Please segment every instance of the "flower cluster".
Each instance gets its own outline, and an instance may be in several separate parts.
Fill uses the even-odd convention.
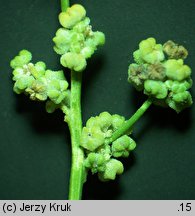
[[[113,180],[115,179],[117,174],[122,174],[124,169],[123,164],[117,159],[120,157],[128,157],[130,152],[136,147],[135,141],[126,134],[122,136],[116,140],[112,143],[107,142],[115,131],[125,123],[125,119],[121,116],[116,114],[111,116],[108,112],[104,112],[99,115],[100,116],[92,117],[88,120],[85,127],[83,127],[81,138],[81,142],[80,145],[85,149],[86,157],[84,164],[86,168],[90,169],[93,174],[98,172],[98,176],[102,181]]]
[[[57,108],[61,108],[65,106],[68,106],[69,102],[69,96],[68,83],[64,75],[63,71],[53,71],[46,69],[45,63],[40,61],[34,64],[31,62],[32,58],[32,54],[26,50],[22,50],[12,61],[11,59],[10,65],[13,69],[13,80],[15,81],[14,86],[14,92],[18,94],[24,93],[29,96],[31,100],[46,101],[47,99],[46,108],[47,112],[53,112]]]
[[[75,71],[79,72],[84,70],[87,64],[86,59],[90,58],[97,48],[99,46],[105,44],[105,37],[103,33],[98,31],[93,32],[90,23],[90,19],[86,16],[86,12],[83,6],[79,5],[80,4],[75,4],[67,9],[66,12],[61,12],[59,15],[59,21],[63,28],[59,28],[56,33],[56,35],[53,39],[55,44],[54,49],[56,53],[61,55],[61,63],[63,66]]]
[[[174,43],[173,41],[167,41],[164,45],[156,44],[156,40],[153,38],[148,38],[148,39],[141,41],[139,45],[139,49],[135,51],[133,55],[135,63],[130,64],[128,72],[128,81],[133,84],[138,91],[142,91],[151,98],[152,98],[155,104],[165,106],[169,106],[177,112],[181,111],[192,104],[192,98],[190,93],[188,90],[192,87],[191,71],[190,67],[184,64],[184,60],[188,54],[187,50],[182,46]]]

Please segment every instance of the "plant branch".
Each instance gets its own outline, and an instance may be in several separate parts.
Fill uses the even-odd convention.
[[[107,145],[108,144],[113,142],[120,137],[128,132],[132,127],[140,118],[150,106],[152,103],[152,101],[149,97],[142,105],[133,115],[130,119],[125,122],[120,128],[113,133],[112,137],[106,140]]]

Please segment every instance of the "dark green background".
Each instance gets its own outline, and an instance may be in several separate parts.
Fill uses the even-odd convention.
[[[59,26],[57,16],[60,10],[59,0],[0,0],[0,133],[0,199],[67,199],[70,164],[71,163],[69,134],[67,126],[63,122],[63,116],[59,111],[51,115],[45,112],[44,105],[30,101],[27,97],[15,95],[12,91],[11,70],[8,63],[22,48],[32,50],[34,62],[42,60],[47,63],[48,68],[59,69],[59,58],[52,49],[52,38]],[[173,40],[186,46],[189,51],[189,56],[186,62],[195,70],[195,1],[173,0],[166,1],[162,0],[93,0],[83,1],[77,0],[70,3],[80,3],[84,5],[91,20],[94,30],[103,31],[106,35],[106,45],[98,50],[90,61],[84,75],[83,93],[82,98],[83,118],[84,124],[89,117],[106,110],[112,113],[117,113],[129,117],[144,100],[143,96],[135,92],[132,86],[127,83],[127,67],[133,61],[132,53],[137,47],[139,41],[151,36],[155,37],[159,43],[163,43],[169,39]],[[177,115],[174,111],[153,106],[136,125],[134,132],[134,136],[138,144],[136,149],[129,159],[125,160],[125,173],[114,182],[104,183],[99,182],[96,176],[89,176],[88,181],[84,187],[83,199],[195,199],[195,108],[194,106]],[[193,86],[191,94],[195,94]]]

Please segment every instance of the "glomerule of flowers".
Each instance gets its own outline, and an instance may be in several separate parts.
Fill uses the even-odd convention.
[[[183,63],[188,54],[187,50],[182,46],[177,44],[170,40],[163,45],[159,44],[156,44],[156,40],[153,38],[148,38],[148,39],[141,41],[139,45],[139,49],[133,53],[135,63],[130,64],[128,72],[128,81],[133,84],[138,91],[142,91],[151,98],[153,99],[154,104],[164,106],[168,106],[175,110],[178,113],[184,109],[192,104],[192,98],[190,92],[188,91],[192,85],[191,72],[191,68]]]
[[[86,60],[92,56],[98,46],[102,46],[105,42],[105,37],[103,33],[98,31],[94,32],[90,23],[90,19],[86,16],[86,12],[83,6],[76,4],[69,8],[68,8],[66,12],[61,12],[59,15],[59,20],[62,27],[57,30],[56,35],[53,39],[55,44],[54,49],[57,54],[61,55],[61,64],[65,67],[78,72],[83,71],[86,67],[87,63]]]
[[[87,121],[86,126],[82,129],[81,141],[80,145],[85,149],[86,158],[84,162],[85,167],[89,169],[93,174],[98,173],[99,179],[103,181],[114,180],[116,176],[122,174],[124,170],[123,163],[118,159],[121,157],[127,158],[130,152],[134,150],[136,146],[136,144],[134,140],[128,136],[129,132],[114,141],[115,142],[109,143],[108,141],[112,134],[125,123],[125,118],[122,116],[116,114],[112,115],[107,112],[103,112],[98,116],[92,117]]]

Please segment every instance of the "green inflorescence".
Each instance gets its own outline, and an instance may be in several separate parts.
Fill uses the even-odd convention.
[[[70,181],[69,199],[80,199],[81,197],[84,180],[87,175],[87,170],[97,175],[101,181],[113,180],[124,171],[124,166],[120,158],[127,158],[136,146],[135,141],[129,136],[134,125],[137,122],[152,103],[163,106],[172,108],[178,113],[192,104],[192,98],[189,90],[192,86],[191,71],[190,67],[184,64],[184,59],[188,56],[188,51],[182,46],[177,44],[170,40],[163,45],[157,44],[155,38],[149,38],[140,42],[139,49],[133,53],[134,63],[130,64],[128,71],[128,81],[133,84],[138,91],[142,91],[149,97],[138,110],[127,120],[122,116],[116,114],[112,115],[107,112],[103,112],[98,116],[92,117],[86,122],[86,126],[82,127],[82,120],[80,103],[81,91],[82,71],[87,67],[87,60],[93,55],[97,48],[105,43],[105,37],[103,33],[98,31],[94,32],[90,24],[90,20],[86,15],[86,11],[84,7],[78,4],[68,7],[69,1],[61,1],[62,11],[59,15],[59,21],[62,27],[57,30],[56,35],[53,39],[54,44],[54,51],[61,56],[60,61],[61,65],[71,70],[71,89],[69,89],[69,85],[62,70],[54,71],[47,69],[45,63],[41,61],[32,64],[32,54],[27,50],[23,50],[9,63],[13,70],[14,92],[18,94],[24,93],[29,96],[32,101],[46,101],[46,112],[51,113],[60,108],[65,115],[65,120],[68,124],[71,136],[72,152],[72,161]]]
[[[69,198],[72,199],[80,199],[86,171],[83,164],[84,158],[84,152],[79,145],[82,126],[81,110],[80,106],[82,71],[87,67],[87,59],[89,59],[97,49],[97,47],[103,45],[105,42],[105,37],[103,33],[98,31],[94,32],[90,23],[90,19],[86,15],[86,10],[82,5],[76,4],[68,8],[69,1],[65,0],[61,2],[62,11],[59,15],[59,21],[62,27],[57,30],[56,35],[53,39],[54,45],[55,43],[54,49],[57,54],[61,55],[60,62],[63,66],[71,70],[71,87],[69,90],[69,85],[62,70],[54,71],[46,68],[46,64],[41,61],[32,64],[32,54],[27,50],[20,51],[18,55],[11,60],[10,65],[13,70],[13,77],[14,85],[13,89],[15,93],[20,94],[24,93],[26,95],[32,100],[37,101],[46,101],[46,112],[51,113],[60,108],[65,115],[64,121],[67,121],[69,127],[71,136],[72,154],[78,157],[73,157],[70,177]],[[85,128],[86,133],[92,133],[96,139],[96,145],[101,145],[101,142],[104,141],[101,131],[94,127],[95,128]],[[97,170],[100,171],[102,162],[105,158],[106,152],[103,158],[97,155],[97,162],[98,166]],[[107,165],[107,175],[112,174],[108,171],[111,164],[116,164],[116,160]],[[92,154],[87,160],[89,165],[94,157]],[[113,122],[113,126],[118,124],[116,118]],[[117,167],[116,172],[117,173],[121,172]],[[98,153],[102,155],[103,150]],[[106,121],[103,117],[101,121]],[[105,171],[105,167],[102,171]]]
[[[112,180],[116,179],[116,175],[122,174],[124,169],[123,164],[117,159],[120,157],[128,157],[130,152],[136,147],[135,141],[126,134],[117,139],[111,143],[107,142],[114,132],[119,128],[125,123],[125,119],[121,116],[116,114],[112,115],[107,112],[103,112],[98,116],[92,117],[87,121],[86,125],[87,126],[83,128],[82,132],[80,145],[84,148],[86,156],[85,162],[84,163],[86,168],[90,169],[93,174],[98,172],[99,179],[103,181]]]
[[[156,40],[153,38],[148,38],[148,39],[141,41],[139,45],[139,49],[135,51],[133,55],[135,63],[130,64],[128,72],[128,81],[134,85],[137,90],[142,91],[151,98],[155,104],[164,106],[168,106],[175,110],[178,113],[193,103],[191,95],[188,90],[192,87],[191,70],[189,66],[184,64],[184,60],[188,54],[187,50],[182,46],[177,44],[172,41],[167,41],[164,45],[156,44]]]
[[[41,61],[34,64],[31,63],[32,55],[28,50],[22,50],[10,63],[10,65],[13,69],[14,91],[18,94],[24,93],[29,96],[31,100],[46,101],[46,108],[47,112],[51,113],[55,111],[55,109],[61,109],[66,115],[69,111],[70,101],[70,91],[68,88],[68,83],[62,70],[58,71],[53,71],[46,68],[46,64]],[[66,12],[61,12],[59,15],[59,21],[63,28],[58,29],[53,40],[55,44],[54,49],[58,54],[62,55],[60,61],[63,66],[77,72],[80,72],[84,70],[87,64],[86,59],[90,58],[99,45],[103,45],[105,42],[105,37],[103,33],[98,31],[93,33],[90,23],[90,19],[86,16],[86,12],[83,6],[76,4],[67,9]]]
[[[59,21],[62,27],[57,30],[56,35],[53,39],[55,44],[54,49],[57,54],[61,55],[61,61],[60,61],[63,66],[75,71],[80,72],[85,69],[87,64],[86,60],[91,57],[97,48],[105,43],[105,37],[103,33],[98,31],[93,32],[90,23],[90,19],[86,16],[86,12],[83,6],[79,5],[80,4],[75,4],[67,9],[66,12],[61,12],[59,16]]]
[[[64,75],[63,71],[53,71],[46,69],[46,64],[40,61],[34,64],[31,62],[32,58],[32,54],[26,50],[20,51],[18,56],[11,60],[10,64],[13,69],[13,80],[15,81],[13,89],[15,93],[19,94],[23,93],[29,96],[31,100],[43,101],[47,101],[46,104],[46,109],[49,113],[53,112],[56,108],[60,108],[64,111],[68,108],[70,103],[69,101],[70,99],[68,87],[68,83]]]

